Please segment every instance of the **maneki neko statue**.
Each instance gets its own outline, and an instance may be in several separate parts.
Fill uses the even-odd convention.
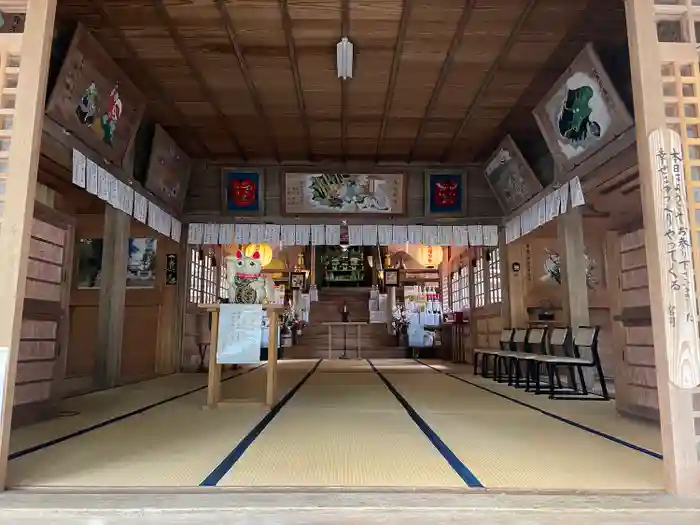
[[[262,266],[260,253],[256,250],[250,258],[238,250],[235,254],[226,257],[227,280],[229,285],[229,298],[230,302],[240,304],[263,304],[265,300],[272,297],[272,293],[270,284],[262,274]]]

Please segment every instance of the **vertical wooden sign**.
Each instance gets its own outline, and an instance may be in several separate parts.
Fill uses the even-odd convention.
[[[700,386],[700,341],[698,333],[698,310],[696,294],[695,273],[692,257],[692,233],[689,222],[681,137],[674,131],[667,129],[656,129],[649,136],[651,163],[656,172],[653,189],[657,218],[657,237],[659,244],[659,264],[663,276],[662,287],[662,298],[666,312],[664,328],[670,345],[666,349],[668,354],[669,380],[675,386],[682,389],[692,389]]]

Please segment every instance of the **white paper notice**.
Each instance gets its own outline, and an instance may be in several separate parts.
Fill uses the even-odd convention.
[[[454,246],[468,246],[469,242],[468,237],[468,230],[466,226],[453,226],[453,242]]]
[[[311,245],[325,245],[325,225],[311,225]]]
[[[98,192],[99,169],[96,163],[89,159],[86,159],[86,188],[88,192],[96,196]]]
[[[348,225],[348,244],[352,246],[362,246],[362,225]]]
[[[73,165],[72,182],[76,185],[82,188],[86,188],[86,157],[79,151],[73,148]]]
[[[148,207],[149,201],[142,195],[138,193],[134,192],[133,217],[137,220],[143,223],[147,223]]]
[[[110,174],[109,174],[108,178],[109,182],[109,196],[108,203],[113,207],[120,210],[119,191],[119,185],[122,183],[117,178]]]
[[[422,244],[427,245],[434,245],[438,244],[438,230],[437,226],[422,226]]]
[[[362,230],[362,244],[365,246],[376,246],[378,239],[378,229],[377,225],[363,225]]]
[[[336,246],[340,244],[340,225],[325,225],[325,237],[326,245],[332,246]]]
[[[264,242],[265,226],[264,224],[251,224],[249,232],[249,243],[259,244]]]
[[[393,244],[405,244],[409,242],[408,231],[407,226],[403,225],[393,225]],[[420,234],[422,240],[422,230]]]
[[[204,225],[200,223],[191,223],[188,227],[188,244],[195,245],[200,245],[203,243]]]
[[[217,355],[216,359],[218,364],[256,364],[260,362],[260,354],[262,339],[262,325],[263,315],[262,304],[221,304],[220,306]]]
[[[250,231],[250,224],[236,224],[235,229],[235,242],[239,244],[245,244],[249,243]]]
[[[218,244],[219,232],[219,224],[211,224],[205,224],[204,228],[204,232],[203,245],[214,245]]]
[[[299,246],[304,246],[309,244],[310,238],[310,225],[295,225],[295,244]]]
[[[574,177],[569,184],[570,187],[571,201],[572,208],[574,208],[585,204],[585,199],[581,184],[579,177]]]
[[[378,225],[378,244],[382,246],[386,246],[387,245],[392,244],[393,238],[393,225]]]
[[[483,229],[481,225],[468,225],[469,244],[472,246],[483,246]]]
[[[422,226],[418,225],[412,225],[407,227],[407,240],[408,244],[412,244],[417,245],[423,244],[423,230]]]
[[[281,225],[281,239],[280,241],[283,246],[295,246],[295,225]]]
[[[453,242],[454,235],[452,226],[438,226],[438,244],[441,246],[451,246]]]
[[[219,230],[219,239],[218,244],[222,245],[226,245],[234,243],[234,237],[235,225],[229,223],[227,224],[221,224]]]
[[[484,245],[488,247],[493,247],[498,246],[498,225],[484,225],[482,229],[483,235]]]
[[[105,201],[109,201],[110,193],[110,181],[111,175],[107,171],[100,167],[98,167],[98,174],[97,195],[101,200]]]
[[[569,183],[567,182],[562,185],[559,189],[560,201],[560,213],[563,214],[567,212],[569,200]]]
[[[171,231],[170,238],[179,243],[181,239],[181,222],[173,217],[171,219]]]
[[[280,244],[280,225],[274,224],[266,224],[265,227],[264,242],[274,247]]]

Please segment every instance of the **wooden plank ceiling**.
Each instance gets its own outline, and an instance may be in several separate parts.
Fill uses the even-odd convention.
[[[588,40],[605,47],[625,40],[623,1],[617,0],[59,0],[59,18],[79,20],[91,29],[103,46],[148,97],[152,114],[192,156],[214,160],[287,162],[341,160],[462,163],[482,160],[507,131],[526,137],[537,132],[531,110]],[[344,34],[355,44],[354,78],[341,83],[335,71],[335,45]]]

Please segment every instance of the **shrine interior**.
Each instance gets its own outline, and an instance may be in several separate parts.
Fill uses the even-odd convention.
[[[615,0],[58,0],[50,59],[16,385],[7,484],[10,488],[95,489],[214,487],[281,490],[329,487],[348,489],[657,492],[665,489],[657,373],[625,1]],[[692,229],[698,216],[700,189],[688,194]],[[676,109],[676,126],[693,125]],[[664,90],[681,76],[664,76]]]

